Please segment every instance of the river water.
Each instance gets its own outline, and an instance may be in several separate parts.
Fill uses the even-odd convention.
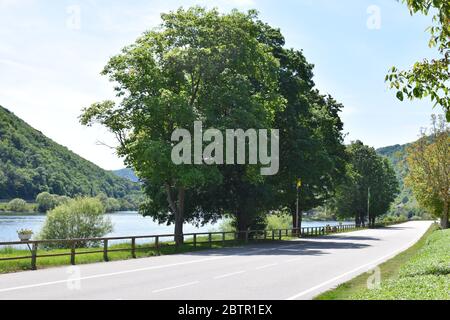
[[[160,225],[152,220],[150,217],[144,217],[135,212],[119,212],[106,215],[112,220],[114,228],[113,232],[107,235],[111,237],[119,236],[132,236],[164,234],[173,234],[173,226]],[[22,229],[29,229],[33,230],[35,235],[39,233],[45,220],[45,214],[0,214],[0,242],[14,241],[18,241],[17,230]],[[219,231],[220,223],[214,225],[210,224],[199,228],[189,224],[184,225],[184,233]],[[333,226],[339,223],[334,221],[328,221],[312,222],[304,221],[301,226],[306,227],[324,226],[328,224]]]

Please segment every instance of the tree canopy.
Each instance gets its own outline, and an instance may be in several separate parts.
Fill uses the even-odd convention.
[[[114,83],[119,102],[106,101],[94,104],[82,111],[81,122],[87,126],[98,122],[113,131],[120,143],[118,150],[143,183],[148,200],[141,208],[142,214],[151,216],[160,223],[174,223],[177,244],[182,242],[182,224],[187,221],[208,222],[225,215],[233,216],[238,230],[244,230],[261,221],[261,215],[291,205],[295,192],[295,183],[301,176],[305,181],[305,187],[302,191],[302,208],[306,209],[321,203],[331,195],[334,187],[345,168],[345,149],[343,145],[343,125],[338,115],[342,106],[331,97],[321,95],[314,87],[312,68],[300,51],[284,48],[284,38],[280,31],[260,21],[255,11],[242,13],[235,10],[228,14],[221,14],[217,11],[196,7],[188,9],[182,9],[162,15],[163,24],[158,28],[147,32],[136,41],[110,60],[102,72]],[[281,171],[276,177],[264,177],[259,174],[260,165],[251,164],[225,165],[199,165],[204,159],[191,159],[196,165],[176,165],[171,160],[171,152],[174,145],[172,134],[175,129],[185,129],[193,136],[194,121],[202,121],[204,126],[223,132],[227,129],[281,129]]]
[[[431,101],[443,108],[446,113],[447,122],[450,122],[450,91],[448,85],[450,78],[449,64],[450,54],[450,2],[447,0],[401,0],[407,4],[411,14],[421,13],[425,15],[433,14],[433,25],[428,28],[431,35],[429,43],[429,47],[437,47],[440,58],[429,60],[425,59],[415,63],[411,70],[403,71],[399,70],[394,66],[386,77],[386,81],[390,81],[390,87],[397,89],[397,98],[402,101],[407,97],[410,99],[430,97]]]
[[[365,221],[368,220],[370,226],[374,227],[376,217],[386,213],[399,192],[398,187],[398,181],[396,177],[395,172],[388,160],[376,154],[375,150],[365,145],[360,141],[355,141],[347,149],[349,160],[347,167],[347,173],[343,182],[337,189],[336,195],[331,204],[338,216],[347,218],[351,217],[355,218],[356,225],[365,225]]]
[[[408,155],[407,159],[409,168],[409,172],[406,180],[407,184],[411,187],[420,205],[429,210],[435,217],[440,217],[442,228],[448,228],[449,218],[450,192],[450,129],[442,117],[432,116],[432,127],[430,132],[422,131],[422,138],[408,148]]]

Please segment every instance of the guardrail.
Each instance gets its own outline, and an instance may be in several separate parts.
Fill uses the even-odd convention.
[[[84,255],[98,253],[103,253],[103,261],[108,262],[109,260],[108,253],[115,252],[130,252],[132,258],[136,258],[136,252],[140,250],[154,249],[159,256],[162,245],[170,245],[169,241],[165,243],[161,242],[161,238],[174,238],[175,234],[162,234],[160,235],[138,236],[116,237],[91,238],[69,239],[43,240],[36,240],[9,242],[0,242],[0,247],[7,246],[27,245],[31,253],[29,256],[0,257],[0,261],[7,261],[31,259],[31,270],[37,270],[37,258],[52,257],[70,256],[70,264],[76,265],[76,255]],[[312,227],[297,228],[291,229],[265,230],[252,230],[237,232],[217,232],[189,233],[183,234],[184,244],[188,244],[196,248],[200,245],[206,244],[210,247],[215,243],[222,243],[223,247],[228,242],[242,242],[247,243],[251,241],[272,240],[270,241],[281,240],[285,237],[306,237],[326,235],[326,234],[343,232],[358,229],[354,224],[345,224],[347,225]],[[38,247],[46,248],[50,244],[56,245],[60,248],[71,250],[65,253],[58,253],[38,254]],[[109,248],[109,244],[113,241],[120,241],[122,240],[131,240],[130,247],[117,249]],[[150,246],[136,246],[136,240],[146,239],[153,240]],[[92,248],[99,250],[87,251],[89,244],[102,244],[104,245]]]

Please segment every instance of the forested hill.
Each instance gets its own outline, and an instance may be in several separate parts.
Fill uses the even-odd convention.
[[[402,145],[397,145],[385,147],[378,149],[377,153],[388,158],[393,165],[399,180],[400,188],[400,193],[391,210],[394,213],[398,215],[403,215],[409,218],[414,216],[427,217],[427,213],[422,209],[420,209],[414,196],[411,189],[405,186],[404,180],[408,172],[408,167],[406,161],[407,153],[407,149],[410,144],[406,144]]]
[[[135,182],[139,182],[139,180],[132,169],[128,168],[123,168],[125,169],[121,169],[112,171],[114,174],[120,177],[125,178],[131,181]]]
[[[104,170],[51,140],[0,105],[0,199],[22,198],[29,200],[35,199],[36,195],[45,190],[53,194],[72,196],[83,195],[96,195],[100,193],[104,193],[111,197],[119,198],[123,197],[132,191],[141,189],[139,185],[128,180],[117,176],[111,172]]]

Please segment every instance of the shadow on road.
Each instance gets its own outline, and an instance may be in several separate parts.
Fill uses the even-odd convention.
[[[381,240],[379,238],[364,236],[347,236],[341,235],[343,236],[328,236],[320,238],[322,239],[334,239],[347,240],[360,241],[377,241]]]
[[[324,250],[337,249],[361,249],[371,246],[368,244],[364,244],[348,242],[324,241],[316,241],[312,240],[304,241],[300,241],[295,242],[289,241],[281,241],[276,243],[266,244],[254,244],[242,247],[227,248],[186,253],[185,255],[194,256],[256,256],[260,255],[265,256],[278,256],[282,255],[286,256],[303,256],[307,255],[311,256],[315,256],[329,254]]]

